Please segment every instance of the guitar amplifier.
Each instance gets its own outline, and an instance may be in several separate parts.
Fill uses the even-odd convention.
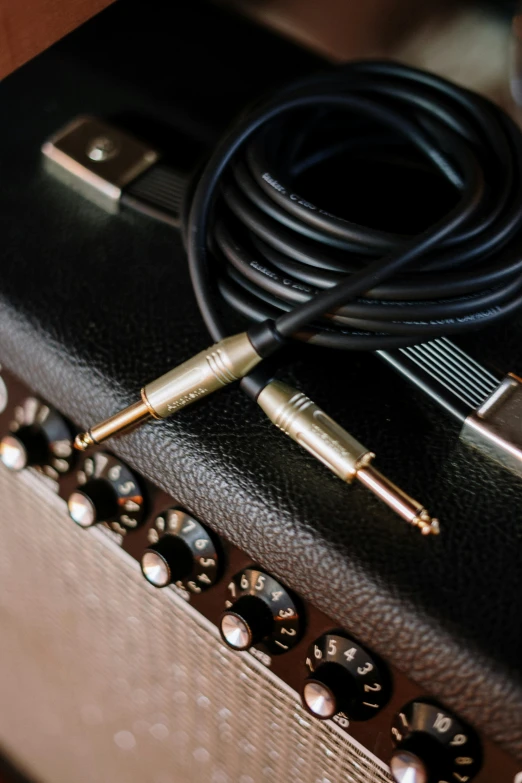
[[[69,445],[76,431],[132,402],[139,387],[208,343],[192,293],[180,237],[174,229],[133,212],[106,213],[48,175],[41,164],[40,146],[54,131],[80,112],[109,117],[176,153],[176,164],[189,169],[240,107],[273,84],[317,68],[314,57],[224,11],[193,2],[167,9],[159,2],[117,4],[6,80],[0,88],[5,119],[1,126],[0,423],[2,429],[0,575],[0,748],[28,779],[49,783],[266,783],[276,781],[324,783],[522,783],[522,612],[520,480],[468,449],[439,411],[370,355],[352,355],[326,362],[322,354],[303,353],[287,371],[295,382],[379,453],[391,476],[431,503],[441,520],[441,536],[424,539],[361,488],[345,486],[279,434],[234,387],[166,421],[149,425],[80,456]],[[521,324],[511,321],[465,346],[492,366],[521,367]]]

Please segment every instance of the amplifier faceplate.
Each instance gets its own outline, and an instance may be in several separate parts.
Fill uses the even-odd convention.
[[[384,765],[333,724],[316,721],[300,706],[298,695],[248,653],[234,653],[224,646],[215,627],[172,590],[157,591],[145,582],[135,561],[100,529],[81,531],[70,522],[64,501],[52,493],[46,480],[29,471],[15,476],[1,468],[0,491],[3,508],[2,543],[0,550],[2,644],[0,648],[0,738],[4,747],[38,779],[52,783],[97,783],[108,780],[130,783],[254,783],[297,780],[314,782],[387,783],[391,779]]]
[[[227,586],[234,574],[253,563],[246,554],[222,540],[225,568],[217,585],[187,601],[176,588],[155,589],[144,580],[137,562],[147,545],[148,533],[156,515],[177,502],[148,484],[148,523],[124,538],[122,547],[104,525],[82,531],[68,516],[65,499],[76,485],[76,470],[56,483],[33,469],[14,474],[0,465],[2,532],[0,543],[0,704],[0,746],[42,783],[99,783],[100,779],[123,783],[256,783],[298,780],[302,783],[389,783],[391,779],[386,762],[391,756],[391,722],[407,701],[428,695],[401,673],[391,669],[392,695],[389,703],[373,720],[352,723],[346,731],[331,721],[319,722],[302,709],[297,691],[306,675],[305,659],[310,642],[337,626],[310,604],[304,605],[305,636],[291,651],[268,660],[257,652],[234,653],[222,644],[216,625],[228,597]],[[476,783],[513,783],[521,767],[483,737],[484,764]],[[30,391],[4,373],[10,396],[6,411],[0,415],[0,426],[6,431],[14,405]]]

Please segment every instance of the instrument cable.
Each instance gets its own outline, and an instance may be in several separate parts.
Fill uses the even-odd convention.
[[[359,478],[405,519],[426,533],[438,532],[438,524],[423,507],[381,476],[370,464],[373,456],[302,394],[275,380],[259,364],[293,339],[342,350],[389,351],[486,326],[517,311],[522,303],[522,259],[514,243],[520,229],[522,152],[520,131],[507,115],[484,98],[425,72],[392,62],[357,62],[286,87],[245,113],[219,143],[191,192],[183,228],[193,286],[203,319],[217,344],[143,388],[141,401],[77,437],[76,446],[82,450],[152,416],[161,419],[230,382],[243,378],[242,388],[261,405],[273,422],[347,481]],[[329,189],[353,198],[349,176],[334,176],[316,192],[300,191],[299,184],[322,168],[347,158],[352,161],[378,161],[384,157],[427,173],[426,185],[416,194],[433,218],[415,234],[370,226],[331,210]],[[246,333],[229,338],[224,315],[230,307],[254,323]],[[434,218],[429,204],[434,176],[447,187],[447,202]]]
[[[185,233],[192,278],[201,313],[215,341],[228,333],[219,314],[219,290],[228,303],[253,320],[274,319],[277,335],[337,348],[371,350],[397,348],[487,325],[515,311],[522,303],[522,258],[510,242],[519,233],[522,204],[521,179],[522,147],[519,129],[506,114],[485,99],[428,73],[391,63],[356,63],[285,89],[247,115],[218,146],[196,188]],[[402,141],[419,153],[454,188],[456,203],[434,224],[416,236],[404,236],[362,226],[332,214],[294,191],[295,172],[316,165],[337,151],[321,131],[333,112],[336,116],[338,137],[348,137],[357,155],[365,151],[366,124],[357,128],[357,120],[369,120],[393,142]],[[350,139],[350,124],[355,124],[358,138]],[[429,203],[429,193],[418,195]]]

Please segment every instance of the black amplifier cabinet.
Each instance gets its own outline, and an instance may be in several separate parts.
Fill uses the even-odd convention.
[[[173,150],[188,169],[240,106],[270,85],[317,67],[312,57],[238,19],[201,4],[119,3],[3,83],[1,88],[0,293],[1,424],[7,462],[18,472],[0,465],[1,528],[0,551],[0,746],[16,765],[43,783],[162,783],[298,781],[305,783],[362,783],[391,781],[389,762],[395,752],[398,780],[437,783],[519,783],[522,779],[522,611],[520,481],[465,449],[440,414],[371,356],[305,356],[291,368],[292,380],[374,450],[391,477],[428,502],[441,518],[442,536],[425,540],[361,489],[346,487],[279,434],[234,387],[160,424],[148,425],[81,458],[70,453],[67,435],[131,402],[142,384],[204,347],[208,341],[192,295],[180,240],[174,229],[130,213],[108,215],[45,174],[40,161],[40,143],[73,116],[84,112],[110,118]],[[513,321],[466,347],[504,369],[522,366],[521,324]],[[414,752],[425,760],[425,771],[406,768]],[[329,720],[318,720],[302,705],[303,690],[309,705]]]

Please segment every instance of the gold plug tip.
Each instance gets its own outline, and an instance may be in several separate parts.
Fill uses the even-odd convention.
[[[428,511],[418,502],[412,498],[371,465],[365,465],[357,471],[356,478],[408,523],[417,528],[424,535],[440,535],[440,527],[438,519],[432,518]]]
[[[108,419],[93,426],[87,431],[78,435],[74,441],[74,445],[76,449],[82,452],[86,450],[91,446],[100,444],[112,437],[119,435],[150,418],[151,414],[149,409],[144,401],[140,401],[112,416]]]
[[[76,437],[74,441],[74,448],[79,451],[82,452],[86,451],[90,446],[94,445],[94,441],[88,430],[87,432],[79,433]]]
[[[417,526],[422,534],[426,536],[431,535],[440,535],[440,524],[438,519],[432,518],[426,510],[423,510],[421,514],[414,520],[413,524]]]

